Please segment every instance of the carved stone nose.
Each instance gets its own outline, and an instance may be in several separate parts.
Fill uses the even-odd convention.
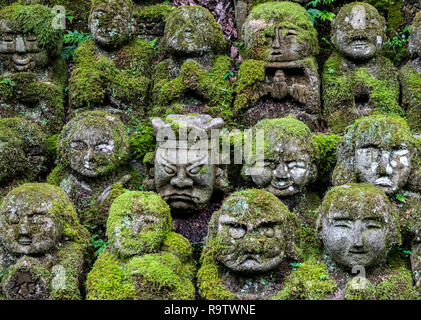
[[[192,187],[193,185],[193,181],[189,178],[186,176],[185,169],[179,169],[176,176],[173,178],[172,178],[170,182],[172,186],[179,188],[185,188]]]
[[[284,163],[280,163],[276,168],[274,171],[274,175],[276,178],[283,179],[281,178],[285,179],[289,178],[289,172],[287,167]]]
[[[393,174],[393,169],[390,163],[390,154],[389,152],[385,152],[384,154],[383,152],[380,158],[379,165],[377,169],[378,170],[378,174],[383,175],[389,175]]]
[[[280,49],[279,33],[279,29],[277,27],[275,30],[275,34],[274,39],[272,44],[272,48],[275,49]]]
[[[20,36],[19,35],[16,39],[16,52],[21,53],[26,53],[26,50],[25,43],[22,37]]]
[[[361,224],[357,222],[355,226],[353,238],[353,247],[357,248],[361,248],[363,246],[362,237],[362,228]]]

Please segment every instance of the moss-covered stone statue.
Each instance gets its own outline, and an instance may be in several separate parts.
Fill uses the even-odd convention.
[[[308,125],[313,131],[317,126],[317,120],[320,113],[320,105],[319,80],[316,61],[314,57],[319,51],[317,33],[305,9],[296,3],[282,1],[284,2],[270,2],[256,6],[251,12],[243,26],[245,49],[245,60],[240,67],[236,89],[237,94],[234,105],[234,110],[240,121],[247,125],[253,125],[259,120],[269,118],[280,118],[291,114]]]
[[[277,297],[281,299],[342,300],[405,300],[420,299],[412,285],[411,273],[406,266],[406,262],[398,254],[392,254],[391,248],[400,242],[397,214],[383,190],[374,186],[366,184],[349,184],[332,188],[326,195],[320,208],[317,232],[323,246],[324,254],[315,252],[303,263],[298,265],[285,281],[285,286]]]
[[[53,28],[52,21],[55,16],[49,7],[38,5],[24,5],[14,4],[0,10],[0,118],[17,116],[23,117],[40,124],[50,133],[56,133],[61,130],[64,119],[64,91],[67,79],[66,66],[60,55],[63,39],[62,30]]]
[[[88,224],[98,226],[105,226],[108,210],[111,203],[125,188],[137,191],[141,184],[141,175],[128,163],[129,155],[129,146],[128,137],[123,124],[118,117],[104,111],[88,111],[80,114],[74,118],[65,126],[58,139],[58,150],[59,164],[48,177],[48,182],[61,187],[74,202],[80,216],[81,221]]]
[[[146,156],[144,162],[147,168],[148,179],[144,184],[148,190],[155,190],[170,206],[174,211],[187,212],[196,212],[206,207],[215,191],[227,191],[228,187],[225,166],[221,164],[219,156],[219,134],[212,142],[211,135],[213,130],[221,129],[225,122],[220,118],[213,118],[208,115],[170,115],[164,120],[157,118],[152,120],[152,125],[155,131],[158,145],[155,153]]]
[[[413,233],[416,222],[419,218],[421,205],[420,196],[421,185],[420,168],[420,152],[415,139],[411,133],[408,125],[404,119],[396,116],[373,115],[359,119],[346,130],[343,141],[338,145],[337,154],[337,164],[333,173],[333,184],[338,185],[355,182],[367,183],[381,188],[393,201],[399,212],[400,225],[404,236]]]
[[[200,6],[182,6],[174,10],[168,15],[163,38],[160,47],[160,54],[167,58],[156,66],[152,93],[155,106],[153,115],[160,115],[171,108],[174,113],[204,112],[227,120],[233,118],[230,108],[233,96],[233,90],[228,76],[231,71],[231,60],[226,56],[220,54],[224,52],[226,44],[221,28],[207,9]]]
[[[57,187],[48,184],[32,183],[23,185],[10,191],[3,200],[0,210],[0,298],[10,300],[76,300],[81,299],[80,289],[85,249],[89,241],[89,233],[79,222],[71,201],[65,193]]]
[[[94,300],[137,300],[162,299],[167,300],[194,299],[195,293],[193,282],[195,269],[192,258],[192,247],[186,238],[172,231],[172,221],[169,207],[156,193],[150,192],[131,191],[120,196],[112,203],[107,224],[107,236],[110,244],[102,251],[87,278],[87,299]]]
[[[5,195],[9,189],[25,181],[37,181],[48,173],[48,168],[51,163],[51,157],[47,145],[47,136],[38,125],[22,118],[10,118],[0,119],[0,197]]]
[[[342,7],[335,18],[332,27],[331,41],[337,51],[333,53],[325,63],[323,71],[323,87],[324,115],[330,128],[337,133],[342,133],[346,127],[354,122],[357,118],[379,112],[393,113],[402,113],[399,103],[399,92],[398,73],[392,62],[378,54],[385,40],[385,20],[372,5],[362,2],[353,2]]]
[[[246,163],[243,167],[243,175],[246,180],[251,180],[257,187],[262,188],[278,197],[284,203],[288,206],[290,210],[298,214],[300,223],[306,223],[310,228],[314,229],[317,217],[313,214],[321,202],[319,198],[314,192],[307,191],[308,185],[316,179],[317,173],[316,163],[319,156],[319,150],[315,142],[313,133],[310,130],[304,123],[291,117],[286,118],[261,120],[253,127],[253,131],[257,134],[257,130],[263,130],[265,139],[264,147],[263,160],[254,141],[254,147],[251,154],[247,155]]]
[[[90,30],[94,38],[84,42],[75,52],[74,57],[75,65],[69,83],[69,101],[71,110],[77,112],[90,109],[103,109],[119,115],[126,124],[145,114],[145,106],[148,102],[148,92],[151,80],[152,64],[155,54],[153,45],[149,42],[133,37],[135,30],[135,10],[131,0],[93,0],[89,20]]]
[[[411,56],[411,60],[406,65],[401,68],[399,76],[402,90],[402,106],[406,113],[409,125],[415,130],[420,131],[421,129],[421,10],[416,16],[411,27],[411,34],[408,49]]]
[[[289,269],[289,262],[298,258],[298,224],[296,218],[280,200],[267,191],[255,189],[248,189],[233,193],[223,201],[221,209],[213,213],[209,226],[209,230],[206,243],[201,256],[202,267],[198,270],[198,287],[202,297],[207,300],[218,299],[267,299],[277,294],[281,288],[286,273]]]

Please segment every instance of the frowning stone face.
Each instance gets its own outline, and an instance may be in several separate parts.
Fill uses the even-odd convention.
[[[0,209],[0,240],[2,245],[10,252],[16,254],[26,254],[30,255],[44,253],[55,247],[61,236],[63,231],[63,226],[57,217],[54,213],[55,202],[58,198],[54,187],[42,187],[34,185],[27,185],[14,189],[6,196]],[[71,205],[69,201],[68,205]]]
[[[382,190],[373,186],[365,184],[352,184],[333,188],[329,191],[324,200],[320,212],[318,226],[319,234],[328,255],[337,263],[347,268],[351,268],[355,266],[372,267],[383,262],[392,244],[397,241],[396,214]]]
[[[335,19],[332,29],[332,39],[339,52],[348,58],[352,58],[358,60],[364,60],[374,57],[383,44],[385,33],[385,19],[379,15],[376,9],[371,5],[363,3],[352,3],[342,7]]]
[[[112,49],[117,48],[124,44],[130,37],[134,31],[134,21],[133,10],[131,1],[122,0],[100,1],[102,0],[93,2],[93,5],[89,19],[90,28],[94,39],[97,44],[103,47]]]

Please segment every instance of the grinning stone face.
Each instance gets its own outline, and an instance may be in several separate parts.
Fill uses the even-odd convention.
[[[351,9],[348,14],[341,15],[339,14],[333,30],[333,38],[339,52],[345,56],[358,60],[363,60],[372,58],[383,45],[383,32],[384,27],[381,16],[376,12],[369,12],[365,5],[355,4]]]
[[[45,253],[56,245],[62,234],[62,225],[53,215],[50,211],[53,206],[54,196],[40,193],[34,195],[31,191],[26,193],[10,194],[4,199],[2,207],[0,209],[0,240],[4,247],[11,252],[17,254],[36,254]],[[36,197],[36,202],[32,199]]]
[[[103,127],[90,127],[82,125],[69,136],[70,144],[69,154],[70,166],[73,170],[84,176],[91,177],[96,177],[105,174],[110,166],[114,163],[114,152],[115,154],[113,135],[111,128]]]
[[[11,72],[25,72],[32,71],[38,68],[41,68],[47,65],[49,59],[47,50],[39,47],[37,39],[35,35],[31,33],[23,33],[19,30],[14,30],[14,28],[10,27],[6,21],[0,21],[0,59],[4,64],[6,69]]]
[[[195,149],[186,150],[171,148],[164,148],[158,147],[155,158],[155,185],[157,191],[164,201],[168,203],[171,208],[178,210],[197,210],[203,208],[209,201],[213,192],[216,174],[216,166],[210,163],[209,150]]]
[[[393,150],[384,150],[380,148],[372,146],[358,148],[355,152],[355,158],[356,166],[360,182],[367,183],[382,188],[386,194],[391,195],[395,193],[406,184],[409,177],[410,171],[411,154],[404,144],[401,148]]]

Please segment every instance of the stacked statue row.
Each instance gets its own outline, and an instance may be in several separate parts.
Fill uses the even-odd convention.
[[[252,125],[265,118],[279,118],[291,114],[308,125],[312,130],[316,128],[320,119],[326,119],[333,132],[340,133],[357,118],[379,112],[392,112],[407,116],[413,129],[420,129],[419,113],[420,103],[420,13],[414,19],[409,50],[412,60],[403,67],[399,77],[402,88],[402,104],[399,100],[400,91],[397,71],[390,61],[378,54],[385,41],[385,21],[371,5],[357,2],[345,5],[334,19],[331,41],[336,50],[325,64],[321,83],[315,58],[319,50],[317,33],[304,8],[293,2],[268,2],[254,7],[243,25],[244,57],[236,82],[231,76],[233,70],[232,61],[225,55],[226,45],[221,29],[207,9],[197,6],[182,6],[169,12],[159,52],[163,59],[155,67],[156,53],[152,43],[134,36],[136,25],[134,6],[130,0],[109,1],[93,1],[89,22],[93,38],[84,42],[76,51],[74,58],[75,65],[71,73],[68,92],[71,117],[84,110],[101,109],[120,115],[125,124],[132,126],[145,115],[161,116],[171,109],[173,113],[203,112],[223,118],[228,125]],[[2,28],[0,111],[1,117],[23,116],[44,126],[49,133],[59,133],[64,123],[64,94],[66,74],[65,64],[59,56],[62,40],[62,32],[50,26],[53,16],[50,9],[41,5],[15,5],[1,9]]]

